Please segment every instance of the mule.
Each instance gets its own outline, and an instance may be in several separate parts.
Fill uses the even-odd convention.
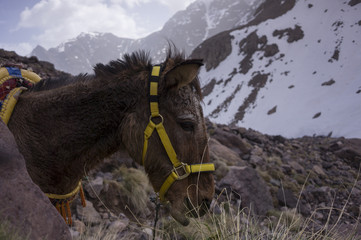
[[[125,149],[134,161],[141,164],[145,137],[143,133],[150,121],[162,122],[179,161],[187,165],[209,163],[208,141],[201,104],[202,99],[199,81],[197,75],[202,64],[200,60],[185,60],[182,54],[169,52],[161,67],[157,97],[162,120],[150,118],[149,96],[150,86],[148,79],[153,66],[148,54],[140,51],[123,56],[122,60],[112,61],[108,65],[98,64],[94,67],[94,75],[81,75],[74,77],[43,80],[21,95],[8,124],[25,159],[28,172],[32,179],[45,193],[66,194],[75,189],[87,170],[92,169],[106,157],[121,149]],[[206,171],[191,174],[176,180],[164,194],[164,200],[169,202],[171,207],[170,214],[183,225],[190,223],[188,217],[196,217],[204,214],[213,197],[214,191],[214,182],[212,174]],[[149,138],[149,143],[144,159],[144,168],[155,191],[158,192],[174,168],[158,135],[154,133]]]

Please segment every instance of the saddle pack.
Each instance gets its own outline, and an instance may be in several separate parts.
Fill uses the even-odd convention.
[[[22,69],[12,66],[0,67],[0,117],[5,124],[8,124],[9,121],[14,108],[17,102],[17,100],[21,92],[31,87],[42,79],[35,73],[31,71]]]

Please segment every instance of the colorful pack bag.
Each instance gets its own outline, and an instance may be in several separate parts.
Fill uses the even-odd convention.
[[[0,117],[5,124],[9,122],[11,115],[16,104],[18,98],[22,91],[26,90],[31,87],[35,84],[39,82],[41,79],[37,74],[31,71],[27,70],[21,69],[17,67],[7,66],[9,67],[1,67],[0,70]]]

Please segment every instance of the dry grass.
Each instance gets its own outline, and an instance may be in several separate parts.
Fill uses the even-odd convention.
[[[344,213],[344,209],[340,209],[340,214],[339,221],[334,224],[327,222],[322,226],[318,226],[318,230],[314,230],[315,222],[313,218],[314,213],[310,218],[305,219],[294,210],[289,210],[278,213],[261,220],[246,213],[246,209],[240,209],[239,206],[231,206],[230,201],[219,203],[215,203],[213,207],[218,209],[217,214],[210,211],[208,215],[202,218],[192,220],[190,225],[186,227],[181,226],[173,220],[164,219],[161,226],[157,231],[157,236],[161,239],[188,239],[193,240],[197,239],[212,240],[266,240],[292,240],[296,239],[301,240],[341,240],[354,240],[361,239],[361,236],[357,236],[354,231],[343,232],[339,232],[340,221],[341,217]],[[331,206],[328,212],[336,211]]]
[[[169,216],[162,216],[155,230],[155,237],[152,236],[152,223],[147,226],[131,223],[125,232],[120,233],[109,233],[108,229],[104,226],[100,226],[96,232],[94,229],[89,228],[84,235],[76,239],[139,239],[141,235],[143,239],[179,239],[227,240],[310,240],[360,240],[361,236],[356,235],[356,230],[348,230],[346,232],[340,228],[342,218],[346,213],[346,209],[348,202],[348,198],[342,209],[337,209],[332,206],[314,210],[310,217],[306,218],[302,217],[295,209],[288,209],[281,211],[274,210],[269,212],[268,217],[261,219],[253,216],[249,214],[249,209],[240,209],[240,201],[237,207],[232,203],[234,200],[229,197],[226,201],[214,200],[208,214],[201,218],[191,219],[191,223],[186,227],[182,226]],[[321,226],[317,224],[316,218],[318,211],[328,212],[328,220]],[[119,169],[119,176],[126,178],[124,182],[131,181],[130,173],[128,169]],[[339,213],[337,223],[331,223],[331,213]],[[133,199],[134,205],[143,206],[143,203],[137,203],[137,199]],[[129,187],[123,186],[128,190],[135,188]],[[301,190],[301,194],[305,186],[304,184]]]
[[[247,213],[247,209],[240,209],[239,206],[231,206],[231,198],[224,202],[213,201],[212,208],[207,215],[201,218],[191,219],[189,226],[184,227],[168,216],[164,216],[159,222],[156,231],[155,239],[173,240],[182,239],[197,240],[201,239],[206,240],[303,240],[360,240],[361,236],[357,236],[354,231],[343,232],[339,232],[340,221],[333,224],[327,222],[322,226],[316,226],[313,217],[319,209],[314,211],[311,217],[305,219],[294,210],[278,211],[274,211],[266,219],[259,219]],[[129,228],[124,233],[116,232],[109,232],[104,224],[95,228],[90,226],[84,234],[74,239],[78,240],[93,239],[103,239],[107,240],[120,239],[139,239],[142,231],[143,239],[153,239],[151,231],[152,226],[137,226],[133,224],[134,229]],[[344,213],[344,209],[339,209],[340,214],[339,221]],[[331,206],[328,211],[336,211]]]
[[[117,185],[122,195],[126,197],[126,201],[129,205],[134,207],[134,208],[139,210],[147,208],[147,203],[149,200],[149,195],[152,191],[152,189],[147,176],[143,171],[133,168],[127,168],[123,166],[117,170],[112,174],[115,179],[119,178],[123,179],[121,181],[117,181]]]

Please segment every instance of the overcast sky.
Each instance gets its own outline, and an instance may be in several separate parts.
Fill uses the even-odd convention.
[[[176,11],[183,10],[194,0],[0,0],[0,26],[2,30],[0,36],[0,47],[9,50],[15,50],[19,55],[28,55],[36,45],[40,45],[46,48],[54,47],[67,40],[74,38],[83,32],[110,32],[120,37],[135,38],[140,38],[160,29],[164,24]]]

